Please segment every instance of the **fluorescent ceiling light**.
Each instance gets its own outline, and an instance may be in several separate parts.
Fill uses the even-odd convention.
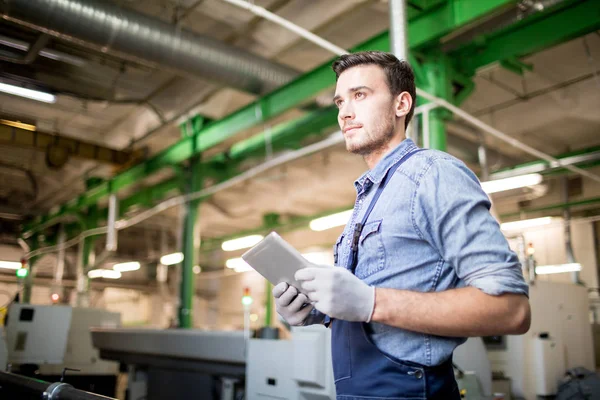
[[[34,125],[24,123],[17,121],[15,121],[0,119],[0,124],[17,128],[30,131],[36,131],[36,126]]]
[[[539,266],[538,265],[535,269],[536,274],[540,275],[547,274],[552,274],[568,272],[572,272],[581,271],[581,264],[577,263],[569,263],[567,264]]]
[[[174,253],[163,256],[160,259],[160,263],[164,265],[172,265],[177,264],[183,261],[184,257],[183,253],[179,252],[175,253]]]
[[[88,277],[91,279],[99,278],[110,279],[118,279],[121,277],[121,273],[119,271],[104,269],[96,269],[88,272]]]
[[[0,261],[0,268],[7,269],[13,269],[15,270],[21,268],[21,264],[20,262],[4,261]]]
[[[249,248],[253,246],[259,242],[264,238],[262,235],[251,235],[226,241],[222,243],[222,249],[225,251],[233,251],[241,249]]]
[[[232,269],[236,272],[244,272],[253,270],[253,268],[241,258],[235,258],[231,259],[226,260],[226,267]]]
[[[483,182],[481,184],[484,191],[488,194],[520,188],[529,186],[533,186],[538,184],[542,182],[543,178],[541,174],[530,174],[519,176]]]
[[[556,219],[553,217],[544,217],[540,218],[536,218],[534,219],[522,220],[504,223],[501,224],[501,230],[506,231],[511,231],[527,229],[528,228],[541,226],[551,224]]]
[[[253,271],[254,269],[249,265],[245,265],[247,266],[243,266],[235,267],[234,270],[235,272],[239,273]]]
[[[56,103],[56,97],[51,94],[35,90],[28,89],[16,86],[0,83],[0,92],[2,92],[27,98],[43,102],[50,103]]]
[[[121,272],[132,271],[139,270],[140,268],[140,263],[136,261],[132,262],[128,262],[120,263],[113,265],[113,270]]]
[[[351,217],[353,210],[349,210],[342,212],[319,218],[312,220],[309,225],[312,230],[317,231],[321,231],[329,229],[334,227],[341,226],[345,225]]]

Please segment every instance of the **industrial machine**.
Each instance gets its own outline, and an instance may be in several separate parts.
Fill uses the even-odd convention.
[[[205,331],[172,329],[168,330],[140,329],[92,329],[93,344],[100,349],[100,356],[105,359],[117,360],[128,365],[129,373],[127,399],[165,400],[173,398],[182,399],[233,400],[243,397],[247,400],[277,399],[298,400],[335,400],[335,389],[331,358],[331,331],[322,326],[293,327],[290,340],[249,338],[242,332]],[[482,341],[478,338],[468,341],[464,348],[465,362],[460,366],[464,374],[458,378],[460,388],[465,390],[467,400],[489,399],[483,395],[483,387],[490,389],[491,374]],[[470,368],[482,365],[488,368],[474,373]]]
[[[286,340],[250,339],[248,349],[246,383],[246,399],[251,400],[274,399],[272,398],[295,400],[324,400],[335,399],[335,389],[331,357],[331,334],[329,329],[319,325],[315,326],[292,328],[292,339]]]
[[[128,379],[127,398],[152,400],[175,399],[181,400],[192,399],[222,399],[233,400],[239,398],[243,393],[246,370],[246,353],[247,339],[243,331],[206,331],[182,329],[157,330],[153,329],[99,329],[92,329],[93,344],[98,348],[103,359],[116,360],[128,365]]]
[[[128,398],[154,400],[175,398],[180,399],[234,400],[244,395],[247,400],[277,399],[296,400],[320,400],[335,399],[330,352],[331,346],[330,330],[320,326],[292,327],[290,340],[249,338],[244,332],[205,331],[195,330],[92,329],[93,344],[100,349],[100,356],[105,359],[121,361],[129,366]],[[526,335],[471,338],[455,350],[454,357],[458,385],[465,400],[481,400],[521,398],[533,400],[539,395],[551,395],[556,393],[558,382],[569,368],[580,366],[593,370],[594,360],[591,327],[589,323],[587,290],[583,286],[536,281],[529,290],[533,317],[530,331]]]
[[[0,326],[0,370],[4,370],[7,365],[8,361],[8,353],[6,345],[6,341],[3,328],[4,327]]]
[[[12,304],[8,311],[6,327],[6,345],[8,352],[8,361],[12,372],[50,382],[63,380],[78,389],[114,397],[119,367],[118,363],[101,360],[91,341],[90,326],[116,327],[120,325],[120,314],[92,308],[76,308],[60,305]]]
[[[493,373],[499,380],[509,382],[512,393],[517,397],[533,400],[541,396],[556,396],[559,381],[563,378],[567,370],[576,367],[583,367],[592,371],[596,370],[592,329],[589,318],[589,300],[587,287],[570,283],[558,283],[536,280],[530,287],[530,302],[532,313],[531,328],[527,334],[518,336],[506,336],[486,338],[486,346]]]

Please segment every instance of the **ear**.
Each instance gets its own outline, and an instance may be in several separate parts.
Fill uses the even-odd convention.
[[[397,118],[405,117],[410,111],[412,106],[413,100],[410,94],[405,91],[396,96],[395,103],[395,114]]]

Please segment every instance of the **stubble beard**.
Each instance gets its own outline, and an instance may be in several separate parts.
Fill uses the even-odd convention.
[[[367,157],[375,153],[381,152],[385,150],[386,146],[394,136],[394,130],[392,120],[393,112],[391,109],[389,115],[379,124],[375,125],[372,129],[368,130],[363,126],[365,137],[359,143],[353,143],[347,140],[346,145],[347,151],[365,157]]]

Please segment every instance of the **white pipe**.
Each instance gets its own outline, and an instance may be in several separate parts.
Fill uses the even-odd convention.
[[[428,108],[423,111],[422,115],[423,127],[423,132],[422,136],[423,142],[423,148],[429,148],[430,146],[430,134],[429,136],[430,124],[429,117],[430,109]]]
[[[109,196],[108,219],[107,225],[108,229],[106,243],[106,251],[113,252],[117,251],[117,231],[115,227],[116,219],[118,215],[118,203],[116,195],[114,193]]]
[[[58,252],[56,269],[55,274],[55,283],[60,285],[62,281],[64,273],[65,257],[65,248],[60,248]],[[62,224],[58,235],[58,246],[63,245],[66,239],[66,235]]]
[[[341,48],[303,28],[275,14],[274,14],[262,7],[255,5],[243,0],[223,0],[226,2],[247,10],[253,13],[285,28],[312,42],[325,49],[330,51],[335,54],[340,55],[349,54],[345,49]]]
[[[389,34],[390,38],[390,50],[395,56],[401,60],[408,60],[407,14],[406,9],[406,0],[389,0],[390,28]]]

